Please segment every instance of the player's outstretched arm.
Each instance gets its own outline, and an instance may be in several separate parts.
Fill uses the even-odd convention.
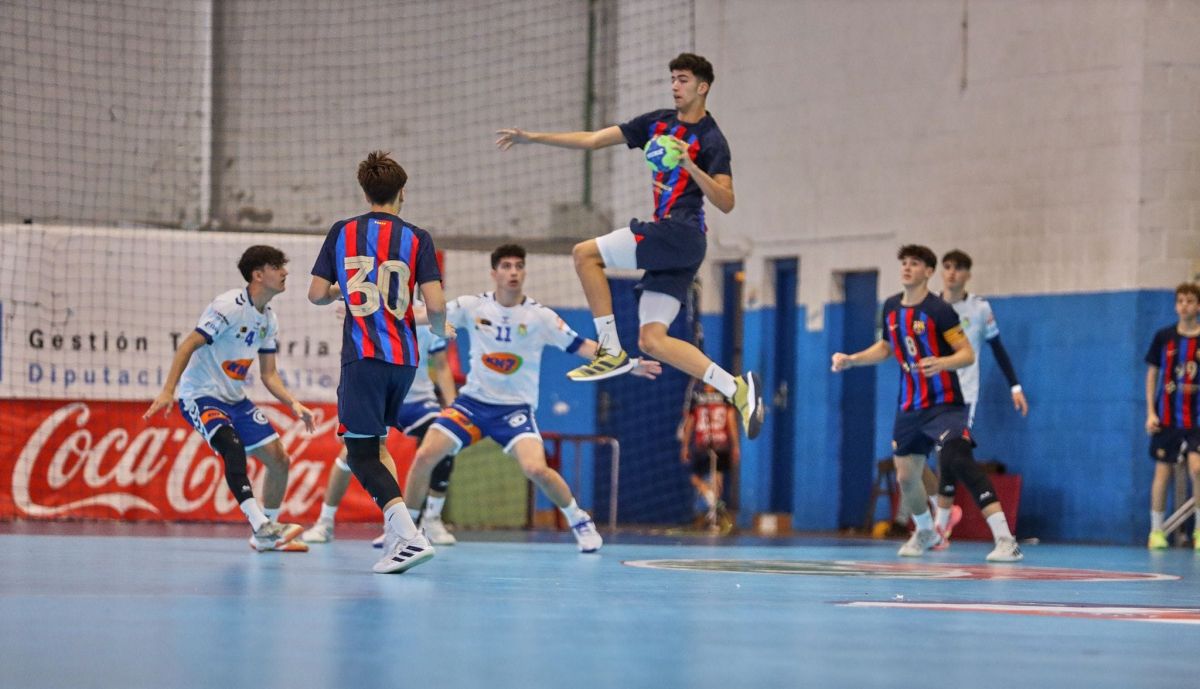
[[[447,351],[443,350],[431,355],[429,363],[430,376],[441,395],[445,407],[453,403],[457,396],[457,391],[452,370],[449,364]]]
[[[496,146],[502,151],[506,151],[516,144],[535,143],[571,149],[594,150],[623,143],[625,139],[619,127],[614,125],[597,131],[560,132],[554,133],[525,131],[517,128],[509,128],[497,130]]]
[[[161,411],[166,414],[173,402],[177,385],[194,352],[208,343],[199,332],[193,330],[180,344],[175,353],[173,360],[162,389],[143,414],[143,419],[149,419],[155,414]]]
[[[289,407],[293,414],[304,422],[306,428],[310,433],[315,431],[315,422],[313,412],[297,400],[285,386],[277,370],[276,354],[272,352],[263,352],[259,354],[262,382],[271,394],[278,400]]]
[[[853,367],[875,365],[887,359],[891,354],[891,347],[885,340],[879,340],[870,347],[853,354],[847,354],[839,352],[832,355],[831,371],[840,372]]]

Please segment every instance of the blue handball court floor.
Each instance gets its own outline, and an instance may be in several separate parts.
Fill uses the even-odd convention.
[[[74,688],[157,688],[460,687],[542,689],[718,687],[733,689],[772,687],[1069,688],[1196,687],[1200,681],[1200,556],[1187,549],[1153,553],[1140,548],[1063,545],[1028,546],[1021,565],[986,565],[987,544],[956,542],[949,550],[914,561],[896,557],[898,542],[808,538],[781,540],[687,538],[617,534],[598,555],[580,555],[567,534],[467,533],[428,563],[402,575],[373,575],[372,528],[342,525],[338,540],[305,553],[253,553],[243,526],[0,523],[0,687],[7,689]]]

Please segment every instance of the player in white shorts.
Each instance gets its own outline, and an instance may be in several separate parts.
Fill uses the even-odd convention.
[[[582,552],[596,552],[603,542],[589,514],[578,506],[562,476],[547,466],[544,446],[535,418],[539,387],[540,363],[544,346],[551,345],[589,359],[595,356],[598,343],[580,337],[553,311],[524,295],[525,249],[515,245],[503,245],[492,253],[491,262],[496,291],[458,298],[447,304],[447,321],[459,331],[469,333],[471,364],[466,383],[454,403],[441,412],[419,447],[409,472],[404,493],[413,519],[419,520],[433,468],[446,458],[486,436],[492,438],[516,459],[526,477],[535,483],[565,515]],[[645,360],[636,362],[632,374],[652,379],[662,371],[659,362]]]
[[[979,397],[980,383],[980,360],[983,344],[987,343],[1009,384],[1014,408],[1024,417],[1028,412],[1028,404],[1008,354],[1001,341],[999,328],[989,303],[983,297],[966,292],[966,286],[971,276],[972,258],[964,252],[956,249],[945,254],[942,259],[943,300],[950,304],[959,316],[964,332],[977,355],[974,363],[957,371],[964,402],[967,406],[969,424],[973,425]],[[953,504],[955,485],[939,482],[935,525],[943,540],[933,549],[940,550],[949,547],[951,531],[961,518],[961,509]]]
[[[439,389],[447,403],[453,402],[456,395],[453,377],[446,358],[447,341],[433,334],[428,324],[416,327],[418,351],[425,370],[417,374],[404,400],[396,426],[420,443],[430,425],[442,410],[437,393]],[[347,451],[344,446],[330,471],[320,517],[314,525],[303,533],[302,540],[308,543],[325,543],[333,540],[336,513],[348,487],[352,473],[345,460]],[[435,545],[453,545],[457,540],[446,528],[441,519],[441,509],[445,500],[445,487],[452,469],[451,458],[448,458],[435,469],[430,488],[430,497],[421,521],[431,543]],[[385,445],[380,443],[380,459],[395,478],[396,470],[393,458],[388,453]],[[423,317],[423,306],[414,302],[414,314]],[[384,540],[382,535],[373,542],[374,547],[382,547]]]
[[[277,519],[287,485],[289,458],[276,432],[261,411],[245,396],[245,380],[256,354],[260,362],[261,380],[270,393],[303,421],[310,433],[314,430],[313,413],[293,397],[284,385],[276,366],[278,321],[268,302],[285,290],[287,257],[277,248],[259,245],[246,249],[237,265],[248,286],[222,293],[208,305],[195,329],[180,343],[161,392],[142,416],[147,419],[168,409],[177,398],[180,412],[223,460],[226,482],[254,531],[249,544],[258,551],[277,550],[307,550],[307,546],[293,540],[303,529],[297,524],[280,524]],[[247,473],[247,452],[255,455],[266,467],[261,508],[255,500]]]

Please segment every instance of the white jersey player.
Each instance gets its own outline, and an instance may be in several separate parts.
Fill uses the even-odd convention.
[[[942,275],[944,290],[941,296],[958,314],[963,330],[976,354],[974,363],[957,371],[964,401],[968,408],[968,424],[973,425],[980,394],[980,358],[984,341],[988,344],[1009,383],[1014,406],[1024,417],[1028,412],[1028,405],[1009,357],[1001,341],[999,328],[989,303],[981,297],[966,292],[966,285],[971,276],[972,258],[964,252],[956,249],[945,254],[942,259]],[[961,508],[953,504],[954,483],[951,478],[943,474],[938,477],[938,497],[936,502],[935,527],[942,537],[941,542],[933,548],[940,551],[949,547],[951,532],[962,516]],[[930,472],[927,464],[925,472]]]
[[[249,544],[257,550],[307,550],[303,544],[292,540],[301,533],[301,526],[276,522],[287,485],[288,458],[276,431],[244,392],[245,380],[256,355],[260,359],[261,378],[267,390],[303,420],[310,432],[314,430],[313,414],[289,393],[276,368],[278,322],[268,303],[285,289],[287,257],[278,248],[254,245],[244,252],[237,266],[249,285],[243,289],[232,290],[219,295],[205,310],[196,329],[180,342],[163,388],[143,416],[147,419],[159,411],[165,412],[176,399],[182,415],[223,459],[227,484],[254,530]],[[255,501],[247,473],[246,452],[253,453],[266,466],[261,509]]]
[[[534,417],[538,398],[540,365],[543,347],[551,345],[591,360],[596,355],[597,343],[580,337],[552,311],[523,294],[525,275],[525,249],[515,245],[504,245],[492,252],[491,261],[495,291],[479,295],[461,297],[447,304],[447,320],[460,332],[470,333],[471,364],[466,383],[455,402],[442,411],[421,443],[408,476],[405,493],[413,519],[418,519],[432,469],[442,460],[486,436],[492,438],[517,460],[524,474],[540,488],[563,512],[582,552],[596,552],[603,543],[588,512],[579,508],[563,478],[546,464],[544,446]],[[662,369],[656,361],[638,361],[632,373],[654,379]]]
[[[1000,339],[1000,332],[990,305],[984,298],[966,292],[966,285],[970,278],[972,260],[965,252],[954,250],[947,253],[942,260],[942,275],[944,287],[942,298],[953,307],[959,316],[964,330],[977,356],[973,364],[958,371],[960,386],[966,403],[970,409],[969,417],[972,423],[978,403],[980,386],[980,355],[983,343],[987,342],[1010,386],[1014,407],[1023,416],[1028,413],[1028,405],[1007,352]]]

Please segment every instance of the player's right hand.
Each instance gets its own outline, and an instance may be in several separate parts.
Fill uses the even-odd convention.
[[[514,145],[520,143],[525,143],[529,141],[527,133],[521,129],[513,128],[499,129],[496,133],[499,138],[495,141],[496,146],[502,151],[506,151]]]
[[[1148,435],[1153,435],[1161,430],[1161,423],[1159,417],[1153,413],[1148,413],[1145,424],[1145,428]]]
[[[165,417],[174,401],[173,396],[170,392],[164,390],[154,399],[142,416],[143,420],[148,420],[161,410]]]
[[[840,372],[850,368],[852,364],[850,356],[844,353],[838,352],[832,355],[832,363],[831,370],[834,372]]]

